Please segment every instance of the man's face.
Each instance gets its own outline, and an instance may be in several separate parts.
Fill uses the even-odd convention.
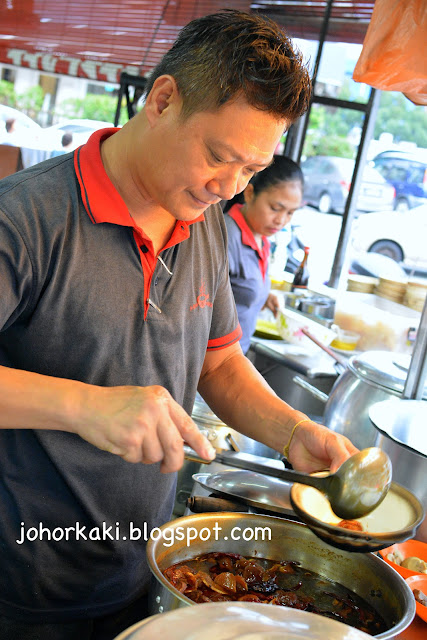
[[[230,199],[237,193],[243,190],[254,173],[263,169],[272,161],[274,151],[287,125],[286,121],[249,106],[242,98],[224,105],[216,111],[195,113],[185,120],[179,118],[181,104],[172,104],[163,112],[150,133],[150,156],[144,155],[144,170],[139,172],[136,177],[148,199],[165,209],[177,219],[189,221],[199,217],[211,204]]]

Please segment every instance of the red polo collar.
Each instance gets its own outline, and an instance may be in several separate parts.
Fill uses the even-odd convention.
[[[259,258],[259,264],[264,279],[267,272],[268,264],[268,259],[270,251],[270,244],[268,238],[262,235],[262,250],[256,241],[253,233],[246,221],[243,215],[242,210],[243,205],[236,204],[231,207],[227,214],[235,221],[242,233],[242,243],[250,247],[255,250]]]
[[[84,206],[90,218],[93,223],[110,223],[131,227],[146,240],[148,239],[143,232],[136,224],[129,212],[124,201],[111,182],[102,163],[100,149],[101,142],[120,129],[114,128],[109,128],[94,132],[90,137],[87,143],[76,150],[74,156],[74,164],[76,173],[80,186]],[[204,214],[189,222],[177,220],[171,237],[163,249],[174,245],[189,237],[189,225],[204,220]]]
[[[205,220],[203,214],[189,222],[177,220],[171,236],[164,247],[155,255],[151,240],[135,222],[130,214],[124,201],[111,182],[102,163],[100,149],[101,142],[118,131],[117,127],[99,130],[93,133],[86,144],[78,148],[74,153],[74,167],[80,186],[82,199],[89,218],[94,224],[109,223],[125,226],[132,228],[134,240],[138,248],[144,277],[144,318],[147,317],[150,287],[158,256],[163,250],[173,246],[187,239],[190,234],[189,227],[192,223]]]

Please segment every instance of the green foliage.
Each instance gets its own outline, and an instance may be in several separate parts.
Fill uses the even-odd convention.
[[[427,110],[420,106],[416,106],[407,99],[402,93],[394,92],[382,92],[381,97],[380,104],[376,120],[374,135],[376,139],[384,132],[393,134],[395,142],[403,141],[416,143],[420,147],[427,148]]]
[[[349,158],[354,158],[355,152],[354,147],[347,138],[348,134],[354,126],[360,126],[361,122],[361,117],[359,112],[353,112],[347,109],[341,109],[314,104],[310,112],[309,125],[305,139],[303,155],[307,157],[314,155],[330,155]]]
[[[16,94],[14,88],[14,83],[4,80],[0,80],[0,103],[14,108],[16,107]]]
[[[84,99],[69,99],[61,103],[60,108],[57,109],[55,114],[69,118],[80,118],[110,122],[114,122],[117,105],[117,98],[109,95],[103,95],[87,94]],[[127,112],[125,106],[122,105],[120,120],[120,124],[124,124],[127,120]]]
[[[354,127],[361,129],[363,125],[363,114],[355,110],[313,104],[310,114],[309,125],[306,136],[303,155],[307,156],[323,154],[354,158],[355,154],[354,146],[346,139]],[[395,142],[405,141],[414,143],[419,147],[427,148],[427,110],[420,106],[416,106],[398,92],[382,92],[374,132],[374,136],[377,140],[382,133],[392,133]],[[344,82],[337,97],[344,99],[350,99],[348,88]]]
[[[43,105],[44,95],[42,88],[38,85],[36,85],[26,90],[25,93],[17,95],[16,102],[16,108],[18,109],[35,120],[37,120],[37,117]]]
[[[354,147],[344,136],[334,135],[319,135],[315,132],[313,133],[307,133],[304,146],[304,156],[308,157],[314,155],[320,155],[335,156],[354,159]]]

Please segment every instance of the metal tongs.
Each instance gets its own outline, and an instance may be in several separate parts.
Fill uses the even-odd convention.
[[[372,447],[361,451],[347,459],[335,473],[322,477],[302,473],[285,469],[276,468],[268,464],[268,459],[248,454],[221,450],[217,450],[215,461],[227,465],[280,479],[289,482],[309,485],[319,490],[328,497],[332,509],[337,516],[343,519],[353,519],[361,517],[369,513],[379,505],[385,497],[391,484],[391,463],[388,455],[378,448]],[[192,449],[188,445],[184,445],[184,458],[203,464],[210,464],[214,460],[207,460],[202,458]]]

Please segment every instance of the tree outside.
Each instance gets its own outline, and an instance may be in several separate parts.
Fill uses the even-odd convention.
[[[84,99],[69,99],[61,103],[54,113],[58,116],[65,117],[71,119],[76,118],[80,118],[110,122],[114,122],[117,106],[117,97],[108,95],[103,95],[87,94]],[[122,107],[119,120],[119,124],[123,125],[128,120],[127,112],[122,103]]]
[[[363,121],[363,116],[359,111],[314,104],[310,112],[309,123],[304,145],[304,156],[321,155],[332,155],[340,157],[355,158],[357,147],[349,138],[349,133],[356,129],[361,129]],[[392,134],[395,143],[404,142],[412,143],[422,148],[427,148],[427,110],[410,102],[403,94],[395,92],[382,92],[375,125],[374,136],[376,140],[384,133]],[[344,100],[351,99],[348,84],[344,83],[340,89],[337,97]]]

